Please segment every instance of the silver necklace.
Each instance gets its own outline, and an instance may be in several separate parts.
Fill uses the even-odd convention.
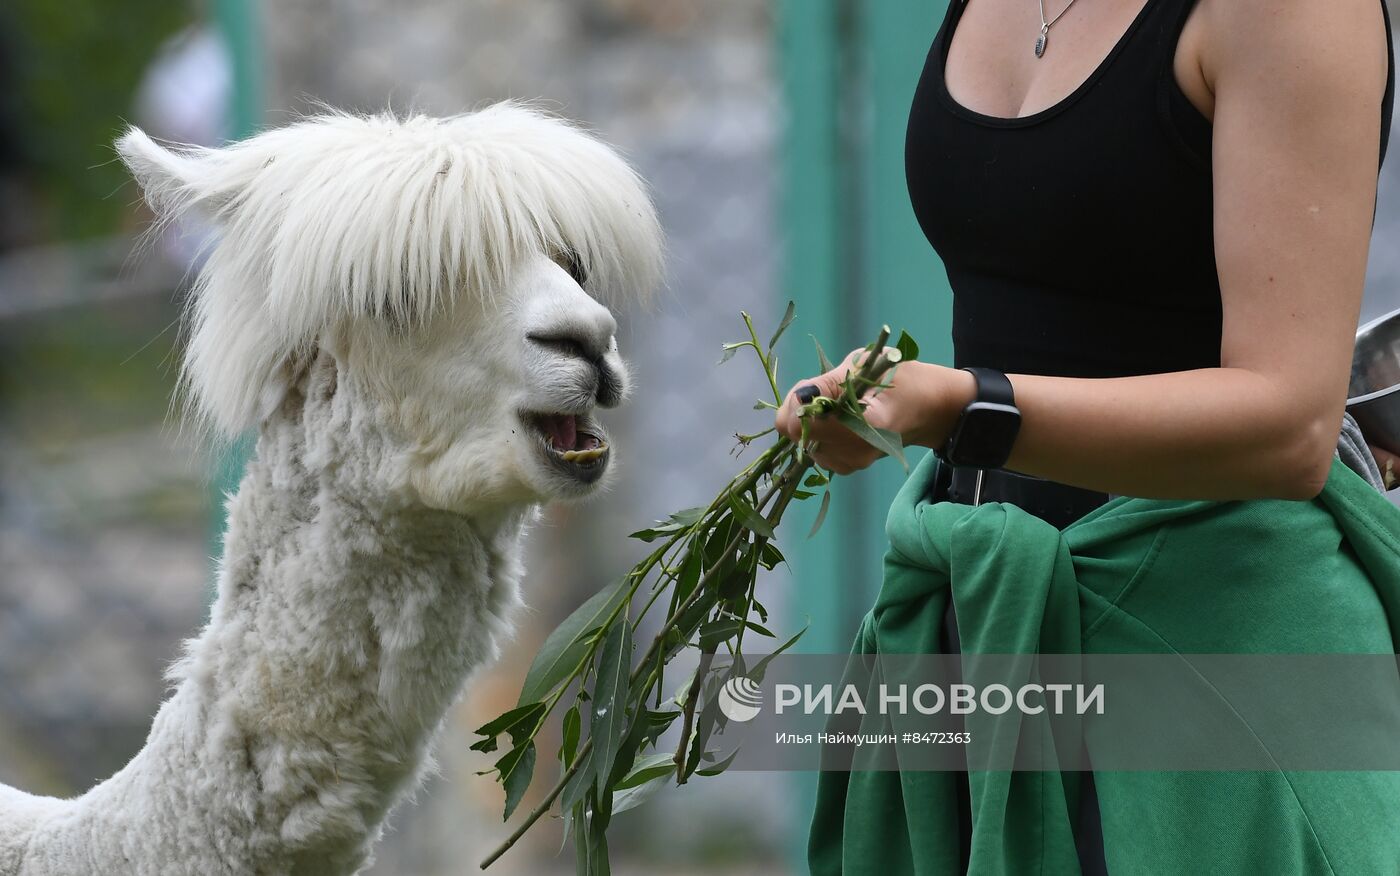
[[[1063,10],[1052,19],[1046,20],[1044,0],[1038,0],[1041,22],[1041,27],[1035,45],[1035,54],[1038,59],[1044,56],[1047,47],[1049,30],[1069,9],[1076,0],[1070,0]]]

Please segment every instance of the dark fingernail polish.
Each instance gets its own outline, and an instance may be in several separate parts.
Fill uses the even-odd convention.
[[[798,387],[794,392],[799,402],[805,405],[811,403],[820,393],[819,388],[813,384],[806,384]]]

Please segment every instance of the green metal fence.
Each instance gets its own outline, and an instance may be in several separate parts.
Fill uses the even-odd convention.
[[[263,101],[263,68],[256,0],[215,0],[214,9],[217,23],[228,48],[232,63],[233,88],[229,110],[229,137],[234,140],[243,139],[255,132],[261,120]],[[253,448],[252,436],[242,436],[219,455],[212,477],[210,537],[213,557],[221,556],[223,535],[226,527],[225,496],[236,489]],[[211,585],[210,604],[214,598]]]
[[[882,323],[908,330],[921,344],[921,359],[949,364],[951,295],[942,266],[920,232],[905,191],[903,142],[908,107],[946,2],[907,0],[784,0],[778,4],[778,49],[788,120],[784,150],[784,199],[780,214],[785,242],[785,293],[799,305],[791,337],[814,334],[833,359],[869,341]],[[797,511],[810,517],[790,525],[786,554],[792,558],[798,613],[810,615],[811,626],[801,645],[810,652],[838,652],[848,647],[856,626],[879,586],[885,511],[906,474],[896,461],[886,459],[857,477],[838,479],[829,516],[819,537],[799,545],[815,509]],[[796,774],[791,846],[793,870],[805,871],[805,839],[816,783],[815,774]],[[813,373],[816,361],[792,340],[782,376],[790,383]]]

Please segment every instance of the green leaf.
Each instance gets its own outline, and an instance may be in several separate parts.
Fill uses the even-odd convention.
[[[829,489],[824,492],[821,504],[813,524],[808,534],[808,539],[816,534],[823,523],[830,505],[831,491]]]
[[[702,554],[703,571],[712,572],[709,589],[712,593],[716,593],[733,572],[737,561],[736,550],[729,547],[735,535],[742,533],[741,522],[734,514],[725,514],[705,538]],[[711,594],[701,594],[696,605],[713,604]],[[699,621],[688,613],[684,617],[697,623]],[[692,623],[689,627],[681,627],[682,631],[694,628]]]
[[[611,771],[606,780],[605,788],[613,788],[626,777],[638,756],[644,741],[648,738],[651,725],[642,707],[630,713],[632,719],[628,726],[628,730],[620,746]],[[600,793],[604,789],[600,786]]]
[[[661,734],[665,732],[669,727],[682,713],[677,710],[648,710],[646,713],[647,725],[644,731],[644,744],[654,745]]]
[[[612,808],[612,795],[605,785],[594,788],[590,793],[589,798],[592,805],[591,827],[594,833],[604,833],[610,823]]]
[[[694,676],[696,670],[692,670],[687,676],[685,682],[677,688],[675,693],[671,701],[683,709],[688,701],[689,694],[694,683]]]
[[[771,570],[786,560],[778,547],[772,541],[763,542],[759,555],[759,563],[766,569]]]
[[[686,760],[685,769],[682,775],[687,776],[693,773],[706,749],[706,745],[711,733],[721,716],[718,708],[719,696],[710,696],[702,708],[698,710],[695,721],[695,726],[689,755]],[[719,678],[716,674],[715,678],[718,684]]]
[[[769,341],[768,348],[771,351],[781,336],[791,324],[795,315],[795,302],[790,300],[787,305],[784,315],[779,325]]]
[[[831,371],[834,367],[827,357],[824,351],[814,335],[809,337],[811,337],[815,346],[819,361],[819,368],[822,373]]]
[[[842,389],[840,395],[835,401],[838,407],[855,411],[859,410],[858,402],[861,396],[856,390],[854,382],[857,373],[854,369],[846,373],[842,380]]]
[[[719,775],[732,764],[740,749],[736,748],[730,755],[721,761],[709,767],[700,768],[695,771],[697,775],[710,777]]]
[[[488,753],[496,750],[499,735],[509,732],[517,746],[523,741],[532,737],[538,729],[547,707],[544,702],[534,702],[511,710],[507,712],[477,729],[475,733],[484,737],[472,745],[471,749]]]
[[[579,704],[576,702],[565,714],[562,724],[562,739],[560,751],[560,757],[565,769],[571,767],[576,757],[581,734],[581,720]]]
[[[767,666],[774,658],[791,648],[807,630],[810,625],[810,619],[807,624],[777,649],[760,659],[753,669],[747,673],[747,677],[756,682],[761,682]]]
[[[703,549],[703,564],[706,569],[712,567],[723,559],[729,559],[724,552],[734,534],[738,521],[733,514],[722,516],[705,538]]]
[[[649,781],[658,776],[668,775],[674,768],[674,753],[658,753],[638,758],[627,773],[613,788],[618,791],[636,787]],[[618,811],[614,805],[614,812]]]
[[[532,741],[513,749],[500,759],[496,765],[501,777],[506,796],[503,820],[508,820],[522,798],[533,777],[536,760],[536,748]]]
[[[673,523],[682,528],[690,527],[701,520],[708,509],[704,507],[691,507],[673,513],[668,516],[668,520]]]
[[[719,620],[706,622],[700,626],[700,647],[702,651],[712,651],[717,649],[719,645],[735,635],[745,622],[737,618],[724,618]]]
[[[624,789],[619,787],[613,798],[612,809],[613,814],[628,811],[646,802],[668,783],[675,770],[674,755],[664,755],[667,761],[663,772],[642,783]]]
[[[657,522],[651,527],[630,533],[628,537],[650,543],[665,535],[675,533],[690,527],[701,520],[708,509],[699,507],[682,509],[668,516],[667,520]]]
[[[741,496],[731,492],[729,502],[745,526],[752,531],[769,539],[775,538],[774,530],[767,520],[749,503]]]
[[[702,550],[690,549],[687,553],[677,576],[674,590],[677,600],[683,602],[692,593],[701,576],[704,557]]]
[[[748,341],[729,343],[724,345],[724,351],[721,357],[716,364],[722,365],[734,356],[739,349],[748,346],[753,346],[752,342]]]
[[[589,647],[588,636],[600,627],[629,594],[629,578],[625,576],[588,599],[552,632],[542,645],[526,675],[519,700],[521,704],[542,700],[560,683],[573,677],[582,664]]]
[[[611,796],[607,795],[607,799],[595,802],[594,813],[590,821],[588,839],[589,846],[588,857],[589,870],[587,876],[610,876],[609,854],[606,833],[606,827],[610,820],[611,810]]]
[[[699,595],[694,604],[678,617],[675,626],[679,641],[687,641],[717,602],[718,595],[717,590]]]
[[[805,478],[803,482],[803,486],[814,488],[826,485],[830,483],[830,478],[819,471],[814,471]]]
[[[772,638],[776,638],[776,635],[771,631],[755,622],[746,620],[745,625],[757,634]]]
[[[561,842],[559,849],[556,852],[556,856],[562,853],[565,847],[569,842],[573,835],[572,827],[574,815],[574,810],[570,808],[561,808],[562,829]]]
[[[631,627],[625,618],[610,631],[604,643],[597,668],[597,680],[594,690],[594,703],[590,733],[594,746],[600,793],[604,791],[626,726],[626,709],[629,697],[629,674],[632,648]]]
[[[579,808],[573,821],[576,870],[577,876],[607,876],[609,869],[608,851],[606,839],[606,814],[599,824],[597,801],[590,795],[589,800],[578,804]]]
[[[900,337],[894,346],[901,352],[902,361],[911,361],[917,359],[919,351],[918,345],[912,337],[905,331],[901,331]]]
[[[587,806],[580,802],[573,822],[575,859],[576,865],[576,876],[589,876],[591,870],[589,861],[590,847],[588,839],[588,825]]]
[[[768,621],[768,612],[761,602],[756,597],[752,601],[753,610],[757,612],[762,622],[767,623]]]
[[[582,800],[585,795],[593,786],[594,780],[597,775],[596,762],[594,758],[594,749],[590,747],[583,755],[578,769],[567,781],[561,795],[561,808],[570,808]]]
[[[753,548],[753,543],[746,541],[739,546],[739,556],[737,561],[718,581],[717,590],[720,597],[727,600],[737,600],[746,596],[752,589],[757,572],[757,556]]]
[[[839,422],[878,450],[897,459],[907,470],[908,466],[903,453],[902,440],[898,434],[891,431],[872,427],[863,417],[841,409],[837,414]]]

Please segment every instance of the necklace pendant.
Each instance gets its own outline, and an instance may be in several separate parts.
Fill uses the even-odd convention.
[[[1042,29],[1037,38],[1035,45],[1035,56],[1039,58],[1043,57],[1046,50],[1048,39],[1048,29]]]

